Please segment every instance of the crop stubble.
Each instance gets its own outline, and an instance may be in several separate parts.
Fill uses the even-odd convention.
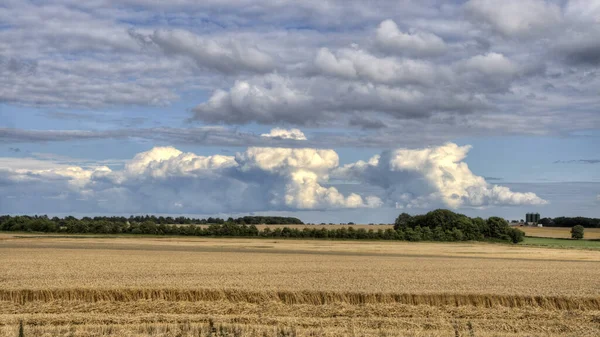
[[[288,329],[298,335],[451,336],[457,332],[465,336],[600,336],[600,252],[517,247],[505,245],[463,243],[459,244],[309,241],[172,238],[167,239],[145,238],[85,239],[16,237],[5,235],[0,237],[0,336],[14,336],[20,319],[32,335],[133,336],[189,336],[208,333],[210,321],[228,331],[237,331],[245,335],[278,335],[277,329]]]

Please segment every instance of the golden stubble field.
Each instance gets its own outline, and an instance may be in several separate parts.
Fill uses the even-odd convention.
[[[24,321],[25,336],[353,336],[600,336],[600,251],[536,248],[486,243],[425,243],[303,240],[178,238],[110,238],[12,235],[0,233],[0,336],[18,336],[18,322]]]
[[[525,226],[521,227],[516,227],[526,233],[527,236],[539,237],[556,238],[571,238],[571,228],[561,227],[532,227]],[[600,239],[600,228],[586,228],[584,231],[585,239]]]

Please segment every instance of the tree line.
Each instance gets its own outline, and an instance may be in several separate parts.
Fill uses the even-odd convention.
[[[254,223],[246,223],[257,220],[244,217],[211,224],[207,226],[198,226],[182,224],[167,224],[153,221],[153,217],[85,217],[80,219],[70,216],[64,218],[41,216],[0,216],[0,231],[11,231],[65,233],[122,234],[173,235],[223,237],[227,236],[244,237],[316,238],[329,239],[353,239],[423,241],[490,241],[506,241],[516,243],[523,240],[524,232],[511,227],[503,218],[493,217],[486,220],[479,218],[472,218],[446,210],[436,210],[423,215],[413,216],[403,213],[396,220],[393,229],[368,229],[349,226],[334,229],[308,226],[303,229],[284,227],[258,229]],[[270,217],[260,217],[264,220]]]
[[[269,216],[247,216],[235,218],[230,217],[227,219],[209,217],[201,219],[197,218],[191,218],[182,216],[178,217],[146,215],[142,215],[126,217],[120,216],[107,216],[85,217],[78,219],[72,216],[68,216],[63,218],[55,217],[50,218],[46,215],[36,216],[20,216],[22,218],[34,220],[39,219],[49,220],[59,226],[63,226],[68,222],[78,221],[93,222],[101,222],[134,223],[151,222],[158,225],[161,224],[169,225],[176,224],[201,224],[201,225],[230,223],[243,224],[304,224],[300,219],[293,217]],[[0,217],[0,224],[4,221],[8,221],[11,217],[7,215]],[[20,218],[17,215],[15,218]]]
[[[573,217],[559,217],[555,218],[542,218],[538,223],[546,227],[573,227],[579,225],[585,228],[600,228],[600,218]]]
[[[491,217],[485,220],[479,217],[471,218],[465,215],[442,209],[438,209],[423,215],[412,216],[406,213],[400,214],[396,220],[393,229],[405,231],[420,231],[428,237],[432,237],[436,241],[457,241],[470,240],[474,241],[493,240],[509,241],[515,243],[523,241],[524,237],[524,232],[516,228],[511,227],[505,219],[498,217]]]

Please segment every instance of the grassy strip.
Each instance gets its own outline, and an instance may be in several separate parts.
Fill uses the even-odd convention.
[[[578,240],[559,238],[532,237],[527,236],[524,240],[520,245],[532,246],[545,247],[556,248],[577,249],[581,249],[600,250],[600,241],[596,240]]]

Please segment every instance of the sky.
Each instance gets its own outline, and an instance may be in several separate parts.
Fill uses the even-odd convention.
[[[256,0],[157,1],[151,0],[38,1],[6,0],[0,4],[0,214],[99,215],[164,214],[200,217],[264,214],[297,216],[306,222],[390,223],[400,213],[420,214],[440,207],[473,216],[523,219],[526,212],[538,212],[543,216],[600,216],[600,1],[590,0],[349,1],[335,0],[278,1]]]

